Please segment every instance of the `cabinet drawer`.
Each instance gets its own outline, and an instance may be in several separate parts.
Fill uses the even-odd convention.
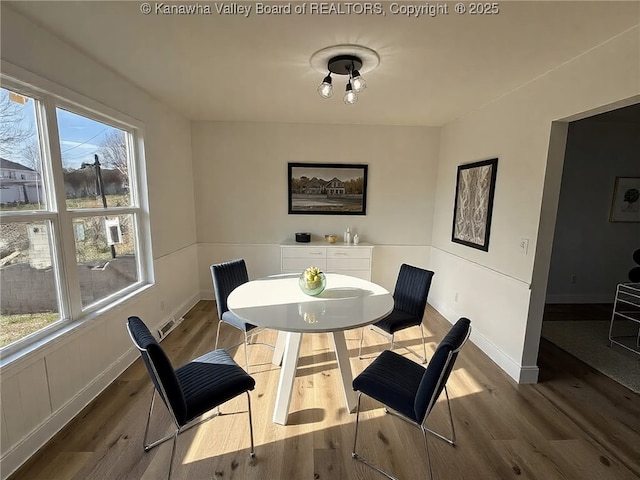
[[[358,258],[367,259],[371,258],[371,249],[364,247],[337,247],[333,248],[327,248],[327,258],[334,258],[338,259],[345,258]]]
[[[326,254],[326,248],[320,247],[291,247],[287,248],[282,248],[282,258],[325,258]]]
[[[341,273],[348,270],[351,271],[365,270],[369,270],[370,266],[370,260],[367,258],[327,258],[327,271],[330,272]]]
[[[322,271],[326,271],[326,267],[327,267],[325,258],[316,258],[282,258],[282,264],[281,266],[282,272],[301,272],[309,267],[314,266],[318,268]]]

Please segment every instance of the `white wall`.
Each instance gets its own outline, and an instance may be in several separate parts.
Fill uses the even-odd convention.
[[[547,206],[543,206],[543,190],[545,186],[545,171],[553,172],[557,165],[547,164],[552,122],[639,94],[640,89],[638,28],[634,28],[603,44],[455,122],[444,127],[441,140],[434,222],[432,262],[435,270],[446,272],[448,285],[444,287],[438,283],[444,275],[435,275],[431,300],[450,316],[465,315],[472,319],[473,339],[501,366],[519,381],[528,382],[537,380],[536,363],[553,230],[558,190],[548,189]],[[499,157],[489,252],[483,252],[450,242],[457,165],[493,157]],[[529,238],[528,254],[519,253],[520,238]],[[458,303],[454,302],[453,288],[458,292]],[[479,300],[464,304],[465,309],[458,306],[469,299]],[[538,275],[534,278],[534,257]],[[550,158],[557,162],[557,154]]]
[[[640,223],[609,222],[609,217],[616,176],[640,177],[640,123],[608,122],[588,119],[570,123],[563,173],[547,292],[547,303],[613,303],[617,283],[628,281],[628,273],[634,264],[631,253],[640,247]]]
[[[125,328],[126,317],[137,314],[154,327],[172,316],[180,317],[198,300],[199,289],[196,268],[197,257],[191,155],[191,135],[189,122],[122,78],[12,11],[4,1],[1,5],[1,59],[22,69],[134,118],[144,125],[145,145],[155,280],[154,286],[108,311],[100,313],[85,323],[15,361],[3,357],[0,375],[0,389],[2,397],[1,448],[2,478],[6,477],[72,418],[137,357]]]
[[[250,278],[280,272],[279,243],[294,236],[295,232],[308,231],[322,238],[327,233],[341,234],[347,226],[359,233],[362,240],[375,244],[372,279],[392,289],[399,267],[403,261],[428,266],[436,176],[439,129],[424,127],[392,127],[339,125],[194,122],[192,126],[192,139],[201,288],[204,296],[212,297],[208,264],[241,256],[247,259]],[[287,162],[368,163],[367,216],[323,215],[289,215],[287,201]]]

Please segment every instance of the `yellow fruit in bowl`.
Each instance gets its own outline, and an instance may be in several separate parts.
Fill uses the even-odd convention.
[[[326,278],[323,272],[322,272],[316,267],[310,267],[305,269],[299,279],[299,285],[303,292],[310,295],[317,295],[324,290],[326,283]]]

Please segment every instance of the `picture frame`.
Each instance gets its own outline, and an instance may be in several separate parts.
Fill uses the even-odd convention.
[[[488,252],[489,245],[490,231],[497,173],[498,157],[458,166],[452,230],[452,241],[466,246]]]
[[[610,222],[640,222],[640,177],[616,177],[614,185],[612,201],[609,219]]]
[[[366,215],[368,164],[309,163],[288,163],[288,214],[342,215]]]

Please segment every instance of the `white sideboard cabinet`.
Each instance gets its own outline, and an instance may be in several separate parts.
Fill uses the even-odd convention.
[[[314,241],[307,243],[298,243],[294,241],[286,241],[281,244],[281,273],[300,273],[305,269],[311,266],[315,266],[326,273],[335,273],[349,275],[371,281],[371,269],[373,245],[361,242],[357,245],[340,243],[331,244],[325,241]]]

